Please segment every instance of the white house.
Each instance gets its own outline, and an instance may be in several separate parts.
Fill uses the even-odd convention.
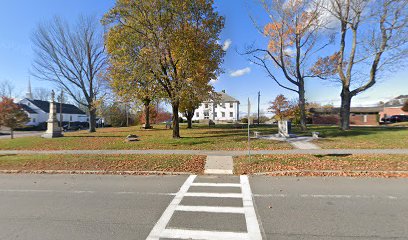
[[[240,102],[236,99],[232,97],[225,93],[225,89],[221,92],[217,92],[216,95],[217,95],[216,100],[212,99],[203,102],[196,110],[194,114],[193,121],[213,120],[215,122],[234,122],[239,120],[239,108]]]
[[[26,98],[22,99],[18,103],[28,115],[31,121],[26,125],[36,126],[47,121],[49,117],[50,102],[46,101],[38,100],[33,99],[31,91],[31,87],[29,83],[27,94],[26,92]],[[70,104],[62,104],[62,118],[63,122],[88,122],[89,118],[86,113],[74,105]],[[60,103],[56,103],[57,111],[57,120],[60,121],[61,105]]]

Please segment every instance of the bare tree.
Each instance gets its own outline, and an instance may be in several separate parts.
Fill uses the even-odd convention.
[[[71,26],[66,22],[57,17],[47,24],[40,24],[32,37],[36,57],[33,64],[34,74],[38,78],[56,83],[58,87],[62,89],[78,104],[86,107],[90,115],[89,124],[89,131],[94,133],[96,124],[96,112],[98,100],[101,94],[103,83],[102,78],[102,74],[106,67],[106,59],[103,40],[103,33],[98,21],[91,17],[85,17],[81,16],[75,26]]]
[[[0,97],[6,97],[10,98],[14,95],[14,91],[15,87],[10,81],[6,80],[0,82]]]
[[[331,43],[332,37],[324,30],[327,22],[322,16],[322,10],[320,1],[306,0],[271,0],[273,1],[259,0],[271,21],[263,27],[259,29],[262,34],[268,38],[268,48],[261,48],[251,47],[245,52],[253,57],[249,60],[260,66],[266,71],[267,75],[281,87],[298,94],[299,104],[301,116],[300,123],[302,130],[306,130],[306,113],[305,80],[309,78],[321,77],[318,73],[311,71],[317,58],[317,53]],[[282,80],[286,78],[286,82]]]
[[[33,98],[37,100],[48,101],[50,100],[50,91],[47,89],[45,88],[41,88],[41,87],[39,88],[35,88],[33,92]]]
[[[326,9],[337,20],[339,29],[338,50],[330,58],[321,58],[317,68],[330,75],[335,73],[342,87],[341,94],[340,128],[346,130],[350,128],[350,115],[351,101],[353,97],[365,91],[375,85],[379,77],[386,72],[391,72],[397,63],[401,63],[408,55],[408,0],[329,0]]]

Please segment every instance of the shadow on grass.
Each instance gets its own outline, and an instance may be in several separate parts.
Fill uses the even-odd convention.
[[[353,127],[349,130],[344,131],[340,130],[337,126],[309,126],[308,131],[302,131],[297,127],[293,127],[293,132],[301,136],[311,135],[312,132],[319,132],[321,137],[325,138],[326,137],[330,138],[335,137],[348,137],[368,135],[374,135],[379,133],[386,134],[407,131],[403,128],[393,127]]]
[[[111,135],[113,136],[105,135],[89,136],[84,135],[84,136],[79,135],[75,135],[73,136],[64,136],[67,138],[126,138],[126,136],[119,136]]]
[[[0,158],[2,157],[6,157],[17,156],[17,154],[2,154],[1,153]]]
[[[316,155],[312,155],[318,158],[331,157],[347,157],[353,155],[351,154],[320,154]]]

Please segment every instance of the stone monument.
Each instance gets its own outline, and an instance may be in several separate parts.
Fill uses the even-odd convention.
[[[46,132],[41,136],[44,138],[54,138],[63,137],[61,129],[58,125],[57,115],[57,111],[55,101],[55,94],[53,90],[52,89],[51,95],[51,99],[49,113],[49,117],[47,121],[47,128]]]
[[[278,121],[278,137],[290,138],[295,137],[297,136],[293,134],[291,134],[291,123],[292,122],[284,120],[286,121]]]

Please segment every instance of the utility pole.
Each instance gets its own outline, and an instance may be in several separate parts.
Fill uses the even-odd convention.
[[[62,110],[63,94],[63,89],[61,89],[61,93],[60,97],[59,101],[60,99],[60,127],[62,130],[63,126],[63,117]]]
[[[260,90],[258,93],[258,108],[257,119],[258,119],[257,123],[259,126],[260,122]]]

